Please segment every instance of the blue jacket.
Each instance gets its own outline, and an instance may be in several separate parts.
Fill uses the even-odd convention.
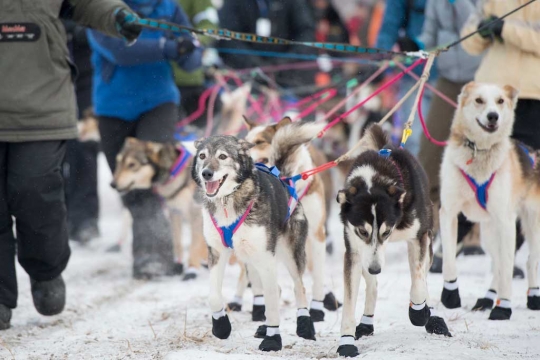
[[[93,101],[96,115],[120,118],[127,121],[137,120],[141,115],[164,103],[171,102],[178,104],[181,97],[175,83],[173,74],[169,61],[176,61],[185,71],[193,71],[201,66],[202,48],[198,48],[191,54],[180,57],[177,52],[177,42],[172,34],[148,29],[144,29],[136,43],[128,48],[123,40],[112,38],[94,30],[88,30],[88,37],[90,46],[93,51],[92,58],[94,73]],[[172,22],[180,25],[191,26],[187,16],[174,0],[159,0],[152,13],[147,17]]]
[[[425,16],[424,15],[426,4],[428,0],[387,0],[382,25],[377,39],[376,48],[385,49],[391,49],[398,39],[402,30],[405,35],[412,39],[418,38],[422,32],[423,25]],[[415,69],[415,73],[421,74],[423,66],[420,66]],[[436,70],[434,66],[431,71],[431,79],[435,76]],[[448,1],[446,0],[434,0],[437,1]]]

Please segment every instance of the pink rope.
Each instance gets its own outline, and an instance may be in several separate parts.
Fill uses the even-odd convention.
[[[427,60],[423,59],[418,59],[410,66],[405,70],[395,76],[386,83],[380,87],[365,99],[346,112],[330,122],[324,128],[318,135],[319,139],[323,136],[327,130],[334,126],[351,113],[362,106],[380,93],[384,90],[398,81],[407,73],[411,71],[416,67]]]
[[[300,113],[293,118],[292,121],[295,121],[304,117],[312,113],[318,106],[327,101],[331,99],[337,95],[337,91],[334,87],[333,89],[325,90],[324,93],[319,96],[321,98],[317,101],[316,101],[309,106]],[[328,96],[324,97],[321,96],[325,94]]]
[[[248,100],[254,108],[260,117],[264,117],[264,113],[261,107],[251,95],[252,94],[248,94]],[[243,83],[239,77],[234,73],[230,71],[230,75],[228,77],[232,78],[238,87],[242,87]]]
[[[426,87],[431,91],[434,93],[449,104],[453,106],[453,107],[457,107],[457,103],[455,102],[444,94],[431,85],[427,83],[426,82]],[[414,79],[419,80],[419,76],[413,73],[409,73],[409,76],[413,77]],[[402,69],[405,69],[405,66],[403,64],[399,63],[396,62],[396,65]]]
[[[206,109],[206,101],[212,92],[215,86],[212,86],[204,91],[199,98],[197,110],[181,121],[177,124],[177,128],[181,128],[189,124],[194,121],[204,113]]]
[[[443,147],[447,145],[447,142],[438,141],[431,136],[425,122],[422,111],[422,99],[424,95],[425,87],[422,87],[420,96],[420,100],[418,103],[418,113],[421,124],[425,135],[429,141],[438,146],[442,146]]]
[[[207,119],[206,129],[205,132],[204,136],[208,138],[211,134],[213,128],[213,124],[215,104],[217,97],[218,94],[221,88],[220,86],[215,86],[211,94],[208,106]]]

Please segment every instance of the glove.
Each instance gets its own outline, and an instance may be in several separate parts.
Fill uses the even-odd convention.
[[[504,20],[501,20],[494,16],[489,17],[489,18],[482,20],[478,26],[480,37],[481,35],[484,39],[496,37],[500,40],[502,40],[502,32],[504,24]],[[489,25],[490,22],[494,22]]]
[[[177,39],[177,53],[179,57],[190,54],[191,53],[196,49],[197,45],[193,40],[193,39],[186,37],[182,37]]]
[[[120,35],[127,41],[128,45],[133,45],[138,37],[142,31],[142,27],[136,23],[139,18],[137,14],[133,12],[120,8],[115,11],[116,28]]]
[[[408,37],[400,37],[397,41],[397,42],[399,49],[403,52],[410,52],[419,51],[420,49],[419,45],[412,39]]]

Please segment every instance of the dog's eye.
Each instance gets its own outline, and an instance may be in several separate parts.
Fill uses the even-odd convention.
[[[504,103],[504,99],[500,98],[497,102],[497,104],[503,104]]]
[[[132,170],[133,169],[137,166],[136,165],[135,163],[129,163],[127,166],[127,168]]]
[[[483,104],[484,102],[482,98],[476,98],[475,101],[477,104]]]
[[[356,228],[355,230],[356,234],[360,237],[368,237],[369,235],[369,233],[364,229],[360,228]]]
[[[227,155],[223,154],[221,154],[220,156],[219,154],[219,159],[222,160],[226,160],[228,158]]]
[[[199,157],[199,159],[204,160],[206,157],[206,155],[204,154],[200,154]]]
[[[261,140],[257,140],[255,143],[255,145],[261,145],[265,143],[265,141]]]
[[[391,231],[392,230],[386,230],[382,235],[383,238],[386,238],[390,235]]]

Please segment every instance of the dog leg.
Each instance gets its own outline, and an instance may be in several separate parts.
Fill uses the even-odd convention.
[[[499,282],[497,304],[492,310],[489,317],[490,320],[509,320],[512,312],[511,307],[512,285],[514,258],[516,242],[516,230],[515,226],[516,216],[505,214],[505,218],[497,218],[492,221],[481,223],[481,232],[495,243],[494,250],[492,253],[493,269]]]
[[[223,298],[222,295],[222,286],[225,267],[230,256],[230,250],[225,250],[220,253],[216,250],[209,247],[210,289],[209,301],[212,314],[212,334],[220,339],[227,339],[231,332],[231,325],[228,317],[225,311]]]
[[[522,216],[522,224],[524,233],[529,245],[529,255],[527,263],[527,273],[529,286],[527,300],[527,307],[531,310],[540,310],[540,290],[538,280],[538,269],[540,258],[540,214],[535,210],[528,212]]]
[[[265,305],[265,300],[263,290],[263,285],[255,267],[253,265],[247,264],[246,268],[248,281],[251,282],[251,286],[253,295],[252,321],[257,322],[264,321],[266,320],[265,313],[266,310]]]
[[[337,351],[340,356],[351,357],[359,356],[358,348],[354,345],[355,335],[355,312],[362,270],[360,259],[360,253],[347,250],[344,256],[344,287],[343,310],[341,328],[341,333],[340,344]]]
[[[191,280],[196,278],[199,270],[200,270],[202,261],[207,260],[208,256],[207,248],[203,233],[203,222],[201,216],[190,216],[189,221],[191,225],[191,242],[189,250],[188,268],[184,277],[183,281]],[[200,209],[198,209],[197,214],[200,214]]]
[[[277,280],[277,269],[276,258],[269,253],[265,253],[263,257],[258,257],[249,263],[251,264],[260,278],[261,282],[262,282],[266,308],[265,314],[266,318],[266,335],[259,346],[259,350],[266,351],[278,351],[282,349],[282,344],[279,329],[280,322],[279,315],[279,288]]]
[[[373,321],[378,289],[377,288],[377,276],[370,274],[367,270],[362,269],[362,274],[365,280],[366,284],[366,296],[364,310],[363,315],[359,324],[356,328],[355,337],[357,340],[363,336],[373,335],[374,331]]]
[[[496,256],[496,251],[495,240],[492,233],[484,227],[480,226],[480,234],[481,242],[488,254],[490,254],[492,261],[491,267],[492,271],[492,281],[489,289],[483,298],[478,298],[476,304],[472,307],[472,311],[479,311],[492,310],[494,303],[497,298],[497,293],[499,285],[499,273],[496,268],[494,263],[493,256]]]
[[[312,292],[312,299],[309,312],[314,322],[324,321],[323,301],[325,297],[324,290],[325,267],[326,257],[326,249],[325,238],[324,223],[322,222],[318,224],[313,224],[317,226],[317,227],[313,234],[310,230],[309,240],[312,250],[312,258],[314,266],[312,272],[313,281]],[[311,222],[307,224],[311,227]]]
[[[446,308],[452,309],[461,307],[461,303],[457,281],[456,255],[457,239],[457,211],[448,211],[442,206],[439,213],[439,218],[441,230],[440,232],[443,246],[443,269],[444,287],[441,296],[441,301]]]
[[[242,263],[239,263],[241,271],[238,279],[237,286],[234,299],[228,305],[229,310],[234,311],[238,311],[238,312],[242,310],[243,299],[243,295],[248,284],[248,279],[247,274],[246,265]]]
[[[182,237],[183,219],[181,214],[177,211],[171,209],[169,217],[170,219],[171,228],[173,244],[174,258],[175,262],[174,271],[175,274],[179,275],[183,273],[183,250]]]
[[[430,260],[430,248],[432,245],[430,235],[426,232],[419,238],[408,241],[408,253],[411,278],[410,304],[409,311],[409,318],[412,324],[416,326],[426,326],[430,316],[430,311],[427,303],[428,297],[426,277],[427,273],[427,267]]]

